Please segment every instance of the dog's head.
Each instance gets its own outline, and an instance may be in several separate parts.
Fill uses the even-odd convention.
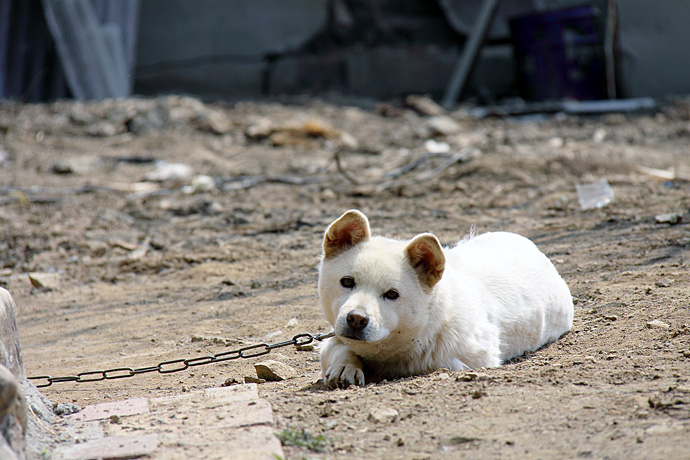
[[[359,211],[353,210],[347,212],[329,226],[325,234],[319,280],[319,294],[323,310],[328,320],[334,327],[336,335],[361,356],[372,358],[390,354],[392,348],[401,347],[415,339],[428,320],[431,291],[441,278],[444,270],[445,259],[440,243],[434,235],[426,233],[418,235],[409,241],[400,241],[379,237],[372,237],[367,217]]]

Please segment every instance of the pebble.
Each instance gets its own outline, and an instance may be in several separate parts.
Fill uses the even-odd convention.
[[[457,380],[466,381],[472,381],[479,380],[477,381],[489,380],[489,375],[485,373],[477,372],[466,372],[457,379]]]
[[[564,139],[559,137],[550,138],[548,142],[551,147],[558,148],[562,147],[566,144],[565,143]]]
[[[655,218],[656,223],[667,223],[673,225],[680,223],[682,220],[682,214],[678,213],[668,213],[664,214],[656,215]]]
[[[427,96],[413,95],[408,95],[405,99],[405,104],[423,115],[432,116],[437,116],[446,113],[444,108]]]
[[[594,131],[593,136],[593,141],[596,143],[600,143],[604,141],[607,136],[607,132],[604,128],[599,128]]]
[[[668,279],[662,279],[655,282],[655,286],[663,288],[670,287],[672,283],[672,280]]]
[[[654,320],[646,323],[646,327],[650,329],[669,329],[670,325],[659,320]]]
[[[433,139],[429,139],[424,142],[424,146],[427,152],[433,154],[442,153],[446,153],[450,151],[450,145],[446,142],[441,141],[441,142],[437,141]]]
[[[244,378],[244,382],[247,383],[251,383],[262,384],[266,382],[266,380],[264,379],[251,376],[245,376]]]
[[[29,274],[29,280],[34,287],[39,288],[45,289],[50,291],[58,289],[60,284],[60,277],[58,273],[46,272],[35,272]]]
[[[368,415],[367,419],[375,423],[393,423],[397,421],[399,416],[399,412],[395,409],[386,407],[375,407],[377,408],[372,408]]]
[[[610,314],[608,315],[604,315],[604,319],[608,320],[609,321],[615,321],[619,318],[617,317],[619,316]]]
[[[458,133],[461,129],[460,125],[450,117],[445,115],[431,116],[423,125],[430,135],[439,135],[446,136]]]
[[[192,180],[191,185],[194,193],[203,193],[213,191],[216,187],[215,182],[213,178],[207,175],[200,174],[195,176]]]
[[[268,360],[254,364],[258,379],[263,379],[267,381],[281,381],[287,379],[296,377],[298,373],[296,369],[290,366],[275,360]]]

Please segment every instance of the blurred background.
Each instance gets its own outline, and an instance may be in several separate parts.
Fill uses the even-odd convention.
[[[529,101],[664,97],[690,93],[690,51],[687,28],[690,2],[683,0],[648,1],[580,0],[271,0],[0,0],[0,97],[32,102],[67,98],[86,99],[182,93],[205,99],[256,99],[287,95],[332,93],[379,99],[397,98],[412,93],[425,93],[451,104],[461,100],[490,105],[513,97]]]

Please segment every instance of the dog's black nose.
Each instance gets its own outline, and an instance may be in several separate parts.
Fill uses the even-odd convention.
[[[356,312],[352,312],[347,315],[347,323],[350,328],[355,331],[360,331],[367,327],[369,321],[368,317],[360,313]]]

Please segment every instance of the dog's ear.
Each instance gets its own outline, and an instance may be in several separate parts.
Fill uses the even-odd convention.
[[[364,214],[357,210],[349,210],[329,226],[325,234],[323,246],[324,246],[324,259],[330,259],[336,256],[362,242],[369,240],[371,234],[368,220]]]
[[[427,233],[415,236],[406,247],[405,252],[407,258],[410,264],[417,273],[422,286],[428,293],[441,278],[445,267],[445,256],[439,241],[433,234]]]

